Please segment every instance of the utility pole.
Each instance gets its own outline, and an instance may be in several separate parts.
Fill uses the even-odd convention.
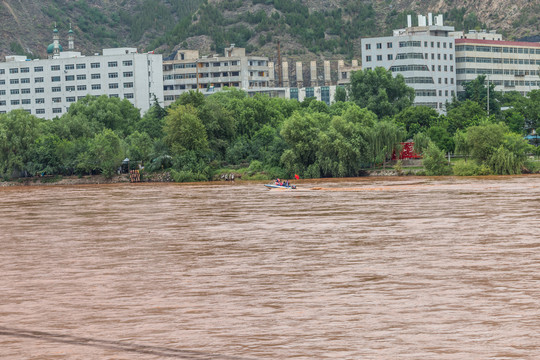
[[[489,92],[490,94],[489,78],[489,74],[486,75],[487,81],[487,115],[489,118],[490,107]]]

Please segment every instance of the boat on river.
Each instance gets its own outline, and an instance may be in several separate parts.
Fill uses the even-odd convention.
[[[264,185],[267,189],[271,190],[272,189],[293,190],[297,188],[295,187],[297,186],[289,184],[289,186],[285,185],[270,184],[266,184]]]

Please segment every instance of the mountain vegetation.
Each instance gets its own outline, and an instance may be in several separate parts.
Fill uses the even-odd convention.
[[[26,0],[5,0],[0,3],[0,55],[17,54],[44,58],[47,45],[52,42],[52,30],[55,25],[65,37],[71,24],[76,36],[76,48],[85,54],[91,54],[107,47],[130,46],[145,51],[153,50],[167,55],[178,47],[198,49],[205,53],[221,53],[224,47],[230,44],[246,48],[248,53],[275,57],[277,40],[281,43],[283,55],[293,57],[306,58],[359,57],[359,44],[362,37],[391,34],[392,29],[406,27],[406,16],[430,12],[444,14],[445,24],[455,26],[456,30],[483,29],[497,29],[509,39],[525,37],[533,38],[540,35],[540,3],[526,0],[502,1],[480,0],[427,1],[395,0],[380,1],[370,0],[52,0],[48,1]]]

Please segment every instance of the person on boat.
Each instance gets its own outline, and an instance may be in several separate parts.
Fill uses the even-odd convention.
[[[280,185],[280,180],[278,177],[276,180],[276,185],[280,186],[278,185]]]

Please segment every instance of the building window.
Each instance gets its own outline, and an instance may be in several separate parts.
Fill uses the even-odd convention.
[[[448,69],[447,65],[444,65],[444,70],[445,72],[449,70]]]
[[[100,63],[91,63],[91,68],[95,69],[96,68],[100,68]]]
[[[366,62],[371,62],[371,56],[366,56]]]
[[[43,66],[37,66],[39,67],[34,67],[34,72],[43,72]]]
[[[378,49],[382,49],[382,43],[376,43],[376,48]]]
[[[310,97],[314,97],[314,88],[312,87],[308,87],[310,88],[306,88],[306,98]]]
[[[108,62],[108,67],[117,67],[118,65],[119,64],[115,61],[110,61],[112,62]]]
[[[37,77],[33,80],[35,80],[35,83],[40,83],[44,82],[44,78],[42,77]]]
[[[133,88],[133,83],[131,82],[127,82],[129,83],[124,83],[124,88]]]
[[[44,88],[35,88],[35,93],[44,93]]]
[[[51,67],[51,71],[59,71],[60,69],[60,65],[52,65]]]
[[[133,72],[129,71],[131,72],[124,72],[123,75],[125,77],[133,77]]]
[[[85,91],[87,89],[86,85],[78,85],[77,87],[77,91]]]
[[[0,90],[0,95],[5,95],[6,94],[6,90]]]
[[[377,55],[377,61],[382,61],[382,55]]]
[[[91,79],[100,79],[101,77],[99,73],[95,73],[97,74],[91,74]]]
[[[77,101],[75,99],[75,97],[66,97],[66,102],[73,102]]]
[[[435,59],[435,55],[433,52],[431,55],[431,59],[434,60]]]
[[[59,97],[53,97],[52,100],[53,103],[59,103],[61,102],[61,98]]]
[[[75,80],[75,76],[73,75],[66,75],[65,78],[66,81],[73,81]]]
[[[43,98],[36,98],[35,101],[36,104],[43,104],[45,103],[45,99]]]
[[[366,44],[366,50],[370,50],[371,48],[371,44]]]
[[[54,114],[57,114],[62,112],[61,108],[53,108],[52,111]]]
[[[86,80],[86,75],[84,74],[81,74],[77,75],[77,80]]]
[[[19,72],[19,69],[17,68],[12,68],[9,70],[10,74],[15,74]]]
[[[11,95],[14,95],[19,94],[19,89],[11,89],[10,92]]]
[[[30,83],[30,78],[22,78],[21,80],[21,84],[25,84]]]
[[[29,88],[24,88],[26,89],[21,89],[21,94],[29,94],[31,93],[31,89]]]
[[[19,79],[10,79],[10,84],[19,84]]]
[[[132,93],[126,93],[124,97],[127,99],[132,99],[134,96],[134,94]]]
[[[118,87],[118,83],[110,83],[109,85],[109,89],[117,89]]]
[[[0,106],[5,106],[6,105],[6,101],[4,100],[0,100]]]
[[[36,109],[36,114],[45,114],[45,109]]]
[[[73,70],[74,68],[74,64],[66,64],[65,66],[65,70]]]
[[[393,61],[393,55],[392,54],[388,54],[387,57],[387,59],[391,61],[392,59]]]
[[[70,92],[75,91],[75,86],[66,86],[66,91]]]
[[[123,62],[123,66],[132,66],[133,64],[132,60],[124,60]]]
[[[52,92],[59,92],[61,91],[61,87],[52,87]]]
[[[119,98],[119,95],[117,94],[111,94],[110,93],[109,98]]]
[[[118,73],[109,73],[108,76],[110,78],[118,78]]]
[[[61,78],[60,76],[53,76],[52,78],[51,76],[51,81],[54,82],[58,82],[62,79]]]
[[[387,42],[387,48],[390,48],[388,49],[392,48],[393,45],[392,42]]]
[[[451,41],[449,44],[449,48],[452,49],[453,45]]]
[[[29,73],[29,67],[24,67],[20,69],[20,72],[23,73]]]
[[[31,99],[22,99],[21,103],[24,105],[31,104]]]
[[[101,89],[101,85],[99,84],[93,84],[91,87],[92,90],[99,90]]]
[[[86,64],[82,63],[83,64],[76,64],[76,69],[86,69]]]
[[[20,101],[18,100],[11,100],[11,105],[19,105],[20,103]]]

